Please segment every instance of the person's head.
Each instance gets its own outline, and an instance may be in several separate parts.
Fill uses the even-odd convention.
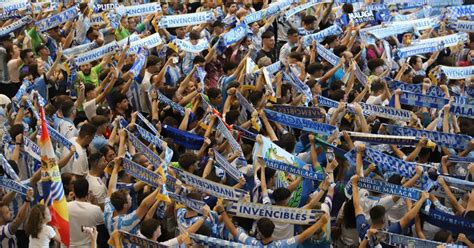
[[[262,47],[266,49],[273,49],[275,45],[275,40],[274,35],[271,31],[267,31],[263,33],[261,37],[262,37]]]
[[[184,39],[186,34],[186,29],[185,31],[184,27],[177,27],[175,30],[175,31],[177,38],[182,39]]]
[[[340,55],[344,56],[345,60],[345,66],[349,66],[349,65],[352,60],[354,56],[353,56],[352,52],[345,50],[347,51],[342,52],[342,54]]]
[[[103,156],[104,157],[106,162],[108,163],[112,161],[113,161],[116,156],[116,155],[115,151],[113,147],[107,144],[108,145],[103,146],[100,150],[100,152]]]
[[[20,49],[17,45],[13,44],[9,44],[5,46],[7,53],[6,61],[8,61],[14,58],[18,58],[20,55]]]
[[[218,36],[223,33],[225,29],[225,25],[220,21],[215,21],[212,26],[213,28],[213,33],[217,35]]]
[[[43,59],[47,58],[50,54],[50,51],[47,46],[46,46],[42,44],[40,45],[36,48],[36,53]]]
[[[33,52],[31,49],[22,49],[20,53],[20,57],[24,64],[26,65],[30,65],[34,63],[35,63],[34,53]]]
[[[373,95],[376,96],[383,94],[384,90],[384,85],[382,81],[381,81],[379,77],[375,76],[371,76],[370,75],[369,80],[371,80],[371,90]]]
[[[122,214],[127,213],[130,208],[132,204],[131,202],[131,198],[128,191],[124,189],[120,189],[120,190],[113,192],[110,198],[111,203],[114,207],[117,212],[117,213]]]
[[[373,75],[380,76],[384,71],[384,67],[383,69],[384,64],[385,64],[383,59],[378,58],[374,58],[374,59],[369,60],[367,65]]]
[[[13,214],[8,205],[6,205],[2,203],[0,203],[0,224],[4,225],[5,224],[12,221],[13,219]]]
[[[221,91],[217,88],[210,88],[209,90],[208,88],[207,94],[209,98],[209,100],[213,105],[218,106],[221,104],[222,100],[222,96]]]
[[[434,234],[433,241],[445,243],[449,243],[453,242],[453,238],[450,232],[446,230],[441,230]]]
[[[109,120],[106,116],[100,115],[96,115],[91,118],[91,122],[97,129],[97,133],[102,134],[103,134],[106,132]]]
[[[232,1],[228,1],[230,2],[227,2],[225,6],[226,6],[227,13],[231,15],[236,13],[238,8],[237,3]]]
[[[102,174],[108,163],[105,157],[102,153],[94,153],[89,156],[88,155],[88,160],[89,168],[90,170],[100,174]]]
[[[87,30],[86,35],[86,36],[89,40],[94,41],[98,39],[99,37],[100,31],[93,27],[91,27]]]
[[[178,160],[180,167],[181,167],[186,171],[192,173],[199,168],[197,166],[198,161],[198,157],[193,153],[195,152],[186,152],[180,156]]]
[[[222,67],[223,71],[226,75],[230,75],[234,73],[238,65],[235,63],[228,61],[230,62],[224,62],[223,66]]]
[[[97,130],[96,126],[93,126],[95,125],[88,123],[86,123],[82,125],[79,131],[79,135],[78,137],[80,140],[81,145],[84,147],[92,142],[93,139]]]
[[[89,185],[88,181],[84,178],[78,178],[74,183],[74,194],[76,199],[83,199],[87,197],[89,193]]]
[[[373,225],[377,225],[381,227],[385,224],[385,208],[382,206],[379,205],[372,207],[369,213],[371,222]]]
[[[336,56],[341,57],[343,52],[345,52],[347,50],[347,46],[343,45],[339,45],[335,47],[334,46],[333,52]]]
[[[422,58],[418,56],[414,56],[409,58],[409,63],[411,67],[412,65],[412,68],[416,71],[422,70],[423,63]]]
[[[257,221],[257,230],[258,234],[260,234],[262,239],[271,237],[274,231],[275,227],[274,223],[269,219],[267,218],[262,218]]]
[[[295,63],[301,62],[303,61],[303,57],[304,55],[302,53],[298,52],[290,52],[288,56],[288,62],[291,66],[291,64],[297,64]]]
[[[84,92],[85,96],[88,101],[96,98],[97,94],[95,89],[96,89],[95,85],[94,84],[86,83],[84,86]]]
[[[287,32],[288,42],[292,43],[293,44],[299,43],[298,42],[299,37],[298,34],[298,30],[294,29],[295,28],[290,28]]]
[[[137,24],[137,23],[134,17],[129,17],[128,20],[128,29],[131,31],[135,31]]]
[[[252,8],[252,0],[243,0],[243,6],[248,9]]]
[[[162,233],[161,228],[161,222],[156,219],[152,218],[150,219],[144,220],[140,225],[140,233],[149,239],[155,241],[160,237]]]
[[[71,120],[75,119],[76,115],[76,109],[72,100],[66,100],[68,101],[64,101],[61,105],[61,111],[64,117],[68,118]]]
[[[303,18],[302,23],[303,21],[303,26],[305,30],[314,30],[314,24],[316,20],[315,16],[311,15],[307,15]]]
[[[314,62],[316,63],[312,63],[307,66],[306,71],[311,77],[315,79],[318,78],[322,77],[324,74],[324,66],[320,63]]]
[[[90,63],[86,63],[81,65],[80,64],[79,68],[82,73],[87,76],[88,75],[90,75],[92,66]]]
[[[117,112],[123,112],[127,110],[128,110],[129,103],[128,99],[126,95],[119,92],[115,92],[112,96],[112,103],[113,109]]]
[[[144,156],[145,155],[141,153],[137,153],[132,157],[132,161],[146,168],[150,166],[151,164],[151,162]]]
[[[346,4],[343,4],[342,9],[343,13],[348,13],[346,14],[353,13],[354,9],[352,4],[348,3],[344,3]]]
[[[199,32],[194,30],[195,31],[191,31],[189,35],[189,39],[192,44],[195,45],[197,44],[201,37]]]
[[[412,83],[415,75],[415,73],[409,66],[403,73],[401,77],[401,81],[404,82],[408,83]]]
[[[410,46],[413,37],[412,33],[406,32],[408,33],[404,33],[402,37],[402,42],[403,44],[408,46],[409,44]]]
[[[286,188],[281,187],[276,189],[275,189],[272,195],[273,200],[275,201],[276,205],[285,206],[289,205],[288,204],[288,200],[289,200],[291,196],[291,192],[290,190]]]
[[[340,45],[340,42],[337,36],[335,35],[332,35],[328,36],[324,39],[323,44],[328,44],[330,48],[335,48],[335,47]]]
[[[128,22],[129,20],[127,16],[122,16],[120,20],[120,24],[123,28],[128,29],[129,29],[129,22]]]
[[[266,167],[264,172],[265,174],[265,178],[267,185],[268,188],[273,188],[274,184],[276,171],[273,169]],[[260,176],[261,172],[259,167],[257,174],[257,178],[258,176],[259,180],[261,179]]]
[[[38,238],[38,236],[41,231],[43,225],[51,221],[51,215],[49,210],[45,205],[41,204],[37,204],[31,208],[30,213],[26,222],[25,229],[25,230],[30,236],[34,238]]]

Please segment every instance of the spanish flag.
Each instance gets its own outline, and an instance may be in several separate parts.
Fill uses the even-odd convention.
[[[58,228],[61,238],[62,243],[66,246],[69,246],[69,219],[65,194],[63,189],[63,185],[61,180],[61,176],[47,127],[47,123],[45,120],[44,108],[41,108],[41,134],[39,144],[41,151],[41,178],[43,190],[43,199],[44,203],[49,209],[51,213],[52,219],[49,224]]]

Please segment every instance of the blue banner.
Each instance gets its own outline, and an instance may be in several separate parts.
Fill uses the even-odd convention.
[[[184,183],[188,185],[193,187],[198,190],[222,199],[229,200],[238,201],[242,199],[247,193],[246,191],[239,189],[235,189],[229,186],[211,181],[203,178],[181,170],[173,168],[176,172],[176,173]]]
[[[419,139],[413,136],[412,137],[404,136],[399,136],[383,135],[366,133],[352,132],[348,132],[348,133],[352,140],[361,141],[374,144],[389,144],[407,146],[411,146],[416,145],[419,141]]]
[[[185,114],[185,108],[178,104],[174,102],[161,93],[162,92],[157,91],[158,99],[160,102],[171,107],[174,111],[176,111],[182,116],[186,115]]]
[[[342,28],[337,25],[333,25],[323,30],[313,34],[307,35],[303,37],[303,43],[305,47],[311,45],[313,40],[317,41],[318,42],[322,42],[327,36],[334,35],[338,35],[342,33]]]
[[[411,84],[393,80],[387,78],[388,85],[391,91],[392,90],[401,89],[402,91],[406,91],[419,94],[422,94],[422,84]],[[430,86],[426,93],[426,95],[437,97],[445,97],[445,93],[437,86]]]
[[[187,196],[180,195],[173,193],[169,192],[168,195],[170,198],[171,199],[182,204],[183,204],[188,207],[197,212],[202,214],[203,212],[202,210],[205,205],[206,207],[206,203],[202,201],[200,201],[186,197]]]
[[[227,174],[237,181],[239,181],[243,176],[242,172],[240,172],[237,168],[232,165],[215,149],[213,149],[216,162],[221,168],[225,170]]]
[[[122,162],[122,166],[125,171],[130,175],[139,180],[153,187],[157,188],[161,186],[157,182],[159,178],[161,178],[162,177],[158,174],[154,172],[149,170],[143,166],[132,161],[126,158],[123,158]]]
[[[32,21],[32,18],[29,16],[25,16],[20,19],[5,27],[1,27],[0,30],[0,37],[6,36],[9,35],[18,29],[21,28],[26,25]]]
[[[140,48],[137,53],[135,60],[135,61],[129,71],[133,76],[135,81],[136,80],[137,80],[139,76],[141,71],[145,65],[146,59],[148,55],[149,57],[149,52],[145,49],[144,48]]]
[[[159,11],[161,11],[161,7],[159,3],[158,2],[154,2],[152,3],[142,4],[130,6],[123,6],[123,7],[125,11],[125,15],[128,17],[145,16],[145,15],[154,14]]]
[[[418,138],[426,137],[439,145],[446,146],[447,148],[460,149],[464,149],[468,147],[469,143],[472,138],[467,135],[463,135],[447,133],[432,131],[420,130],[392,125],[384,124],[385,128],[388,133],[392,135],[405,136],[414,136]]]
[[[221,40],[222,42],[222,46],[227,47],[239,41],[244,38],[247,34],[248,30],[248,26],[243,22],[241,23],[229,31],[224,34]]]
[[[409,188],[394,184],[388,183],[384,181],[380,180],[374,180],[367,177],[363,177],[358,179],[358,187],[366,189],[375,192],[383,194],[388,194],[416,201],[420,199],[422,191],[418,189],[414,188]],[[347,195],[352,195],[352,184],[348,183],[345,189]]]
[[[23,150],[33,158],[38,161],[41,162],[41,151],[39,146],[34,142],[27,137],[25,136],[23,136]]]
[[[125,231],[119,230],[120,234],[120,241],[127,244],[135,245],[136,247],[149,248],[164,248],[169,246],[161,245],[160,243],[132,234]]]
[[[240,127],[241,126],[233,125],[233,128],[238,131],[239,131],[239,134],[244,138],[255,141],[257,134],[251,132],[245,129]]]
[[[452,156],[450,155],[448,158],[448,162],[459,163],[465,163],[469,164],[470,163],[474,163],[474,157],[468,157]]]
[[[43,19],[36,22],[35,25],[36,26],[40,28],[38,29],[42,32],[51,29],[77,17],[79,12],[77,6],[74,6],[60,13]]]
[[[0,187],[6,188],[7,189],[18,193],[22,195],[26,195],[29,188],[22,184],[13,180],[4,177],[0,177]]]
[[[337,127],[323,123],[314,122],[310,120],[298,117],[277,112],[268,109],[264,109],[266,115],[268,120],[278,122],[284,125],[290,126],[290,127],[307,131],[316,133],[318,134],[330,136],[334,131],[337,131]]]
[[[9,164],[7,160],[3,155],[4,154],[0,154],[0,165],[2,168],[5,174],[9,176],[12,179],[16,181],[19,181],[20,179],[17,174],[13,169],[10,164]]]
[[[440,66],[441,70],[445,73],[448,79],[465,79],[474,76],[474,66],[458,67]]]
[[[196,44],[195,45],[187,41],[179,39],[174,39],[173,42],[179,50],[187,52],[196,53],[198,53],[209,48],[209,43],[206,39],[202,39]]]
[[[162,162],[161,158],[155,153],[152,151],[145,145],[134,135],[130,132],[131,131],[126,130],[128,138],[128,139],[132,144],[138,152],[142,153],[150,162],[154,167],[155,168],[161,166]]]
[[[411,236],[405,236],[398,234],[386,232],[382,231],[384,237],[385,236],[386,237],[382,240],[385,244],[396,247],[409,247],[410,244],[414,244],[414,247],[421,248],[435,248],[440,246],[447,245],[446,247],[457,247],[455,246],[450,246],[449,244],[445,244],[438,242],[433,241],[424,239],[415,238]]]
[[[229,247],[234,247],[239,248],[243,246],[243,244],[241,243],[233,242],[225,240],[212,237],[206,236],[203,235],[190,233],[189,235],[192,240],[197,244],[201,245],[205,247],[213,247],[218,248]]]
[[[156,33],[141,39],[130,39],[131,43],[129,48],[127,51],[127,55],[129,54],[133,54],[138,53],[139,49],[141,48],[145,48],[149,50],[159,45],[163,42],[159,34],[160,33]],[[135,37],[139,38],[138,36]]]
[[[449,15],[449,17],[453,19],[458,19],[456,18],[461,17],[468,16],[469,17],[474,15],[474,5],[463,5],[461,6],[452,6],[447,8]]]
[[[300,176],[313,180],[319,181],[323,181],[324,179],[324,174],[313,172],[315,171],[306,170],[306,169],[287,164],[283,162],[270,159],[264,158],[265,164],[268,167],[272,169],[286,172],[292,174]]]
[[[463,217],[454,215],[448,214],[432,207],[428,212],[422,209],[420,212],[422,219],[433,225],[440,227],[445,230],[451,231],[456,234],[459,233],[463,233],[467,236],[473,236],[474,232],[474,222],[470,221]]]
[[[182,146],[187,149],[198,150],[200,149],[205,139],[201,136],[195,135],[195,134],[180,130],[176,128],[166,125],[162,126],[162,131],[163,135],[173,139],[174,143]]]
[[[120,49],[119,45],[116,41],[112,41],[114,42],[111,42],[106,45],[99,47],[95,49],[82,54],[79,54],[74,60],[75,64],[79,66],[96,60],[100,59],[105,56],[111,54],[116,53],[116,51]]]
[[[98,44],[94,41],[91,42],[70,48],[63,50],[63,55],[65,56],[69,56],[87,52],[98,47]]]

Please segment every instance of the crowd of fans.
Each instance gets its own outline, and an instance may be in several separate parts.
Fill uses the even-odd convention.
[[[160,2],[161,11],[141,16],[121,15],[115,26],[106,15],[119,5],[131,6],[150,3],[131,0],[115,2],[103,0],[93,2],[29,3],[41,9],[17,10],[18,16],[1,20],[2,30],[26,15],[38,21],[77,5],[79,15],[43,32],[34,21],[0,37],[0,131],[2,154],[28,190],[25,195],[3,188],[0,206],[0,247],[66,247],[57,226],[51,223],[52,215],[42,188],[42,164],[28,142],[39,144],[42,111],[48,125],[73,145],[67,146],[50,132],[66,198],[69,224],[69,247],[142,247],[126,242],[124,233],[137,236],[142,240],[169,246],[197,246],[212,247],[240,245],[264,247],[390,247],[387,233],[403,235],[410,245],[413,240],[428,240],[432,246],[462,245],[474,248],[474,164],[450,162],[449,157],[471,158],[474,153],[474,116],[461,116],[449,111],[454,101],[450,101],[442,108],[399,104],[403,89],[391,86],[394,81],[419,86],[425,96],[433,87],[444,93],[443,98],[461,97],[472,103],[471,76],[461,79],[451,79],[441,71],[440,66],[462,67],[473,65],[474,37],[470,32],[467,40],[429,52],[405,58],[397,56],[398,49],[417,45],[417,41],[461,33],[449,26],[451,18],[439,7],[400,1],[321,1],[288,17],[284,14],[309,1],[295,1],[258,21],[247,23],[246,34],[236,42],[222,47],[223,37],[253,13],[276,6],[283,2],[263,0],[193,0]],[[183,172],[246,193],[239,201],[284,207],[318,210],[317,220],[304,225],[264,217],[252,218],[233,215],[230,210],[231,201],[212,193],[214,189],[204,189],[185,183]],[[425,137],[418,137],[414,144],[377,144],[353,140],[352,132],[371,134],[388,134],[385,124],[437,132],[467,135],[470,141],[463,149],[448,146]],[[280,105],[315,109],[319,116],[305,119],[337,127],[329,136],[271,120],[266,111]],[[305,164],[300,168],[324,175],[323,180],[311,180],[303,176],[269,168],[263,148],[269,141]],[[431,10],[423,17],[436,18],[437,26],[420,31],[416,30],[404,31],[379,39],[366,33],[365,29],[398,21],[417,21],[418,13]],[[388,172],[379,160],[366,163],[366,149],[373,149],[417,166],[411,177]],[[419,200],[368,190],[359,186],[363,178],[420,190]],[[213,12],[213,20],[194,25],[168,28],[156,24],[166,16],[205,12]],[[453,216],[470,228],[453,230],[443,225],[432,225],[420,211],[426,211],[428,202],[435,203],[431,207]],[[97,60],[74,66],[70,63],[80,55],[115,41],[122,41],[120,49]],[[365,104],[385,106],[409,111],[410,116],[406,121],[387,118],[366,111]],[[162,40],[160,45],[133,53],[127,52],[134,44],[133,37],[145,38],[158,33]],[[160,176],[152,183],[135,177],[125,168],[127,159]],[[355,23],[350,15],[376,5],[380,7],[371,21]],[[210,45],[199,52],[183,51],[175,40],[182,40],[192,46],[205,41]],[[335,24],[342,30],[308,42],[306,36],[333,28]],[[199,210],[166,194],[172,193],[205,205]],[[219,159],[220,155],[242,175],[238,181]],[[335,147],[346,152],[356,150],[355,162],[333,151]],[[340,59],[334,65],[327,61],[322,49],[332,53]],[[466,188],[453,187],[445,176],[461,180]],[[429,189],[422,187],[423,176],[428,175],[433,184]],[[311,91],[306,93],[291,80],[301,82]],[[336,106],[325,106],[320,99],[333,100]],[[140,59],[143,64],[137,75],[133,70]],[[102,15],[105,22],[99,24],[91,20]],[[270,72],[266,68],[280,62],[278,69]],[[78,53],[67,49],[89,46]],[[158,146],[146,133],[163,142]],[[3,177],[12,179],[3,165]],[[304,199],[295,205],[291,200],[296,197]],[[229,131],[232,139],[225,135],[221,127]],[[112,3],[114,8],[97,8]]]

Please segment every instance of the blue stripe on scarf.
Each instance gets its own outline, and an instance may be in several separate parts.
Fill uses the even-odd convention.
[[[204,137],[200,136],[184,131],[178,129],[167,125],[164,125],[162,128],[163,135],[173,139],[173,142],[187,149],[198,150],[200,149],[204,141]]]
[[[264,109],[265,113],[269,120],[278,122],[284,125],[303,130],[329,136],[335,131],[338,130],[336,126],[329,125],[327,124],[314,122],[310,120],[277,112],[268,109]]]

